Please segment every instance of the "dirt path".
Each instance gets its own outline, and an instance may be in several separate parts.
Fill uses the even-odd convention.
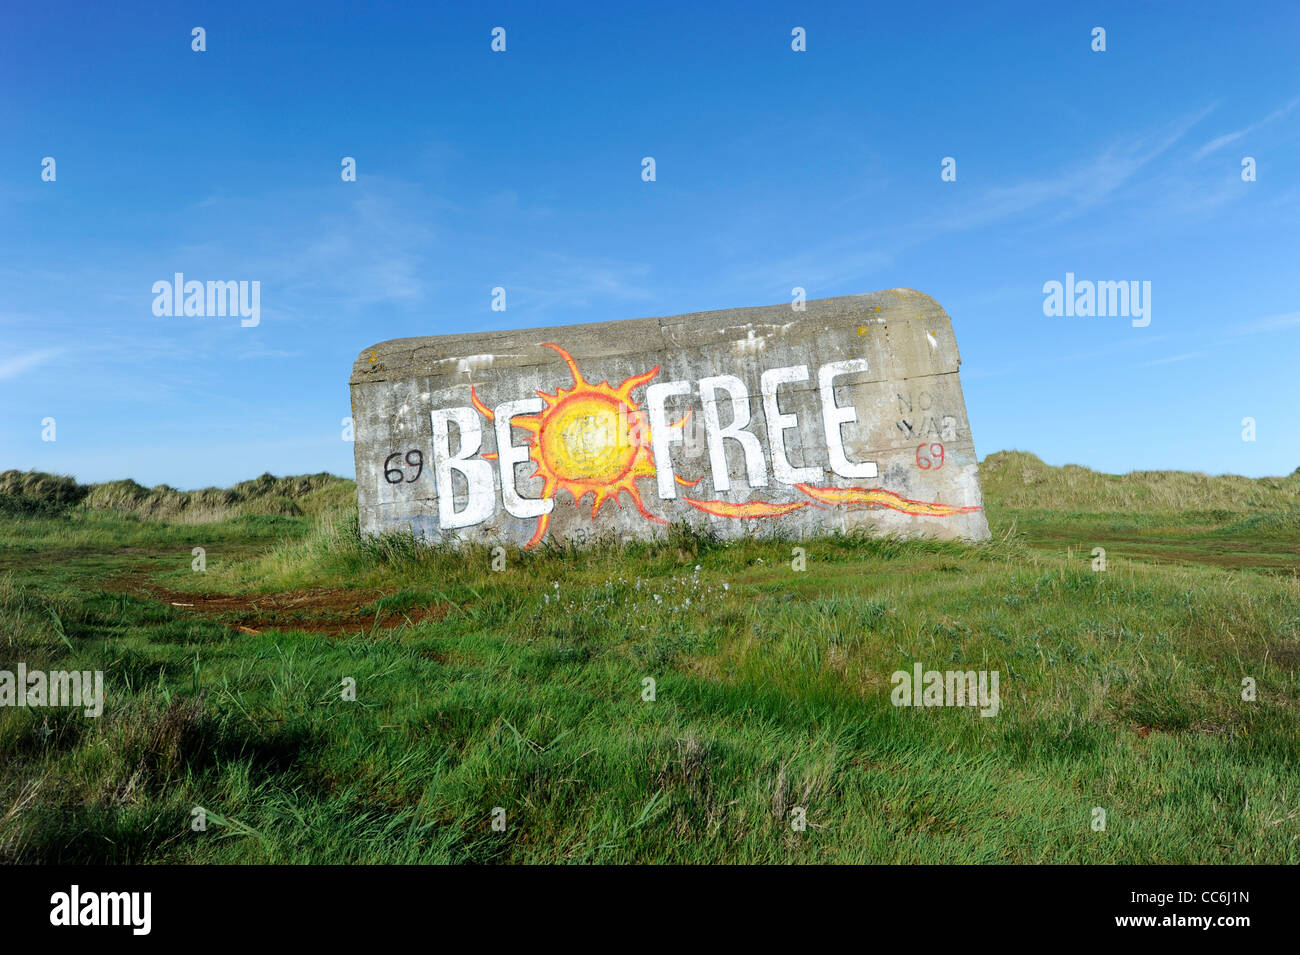
[[[207,594],[180,592],[149,581],[138,575],[128,575],[103,583],[104,588],[146,598],[174,608],[179,612],[211,617],[239,631],[252,634],[271,629],[290,630],[336,636],[361,634],[444,619],[453,608],[449,604],[438,603],[398,610],[365,609],[389,593],[376,589],[323,588],[256,595]]]

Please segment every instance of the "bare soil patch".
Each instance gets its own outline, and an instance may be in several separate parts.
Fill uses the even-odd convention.
[[[383,589],[319,588],[255,595],[208,594],[183,592],[135,578],[106,584],[107,588],[133,593],[176,608],[178,612],[214,617],[234,629],[253,634],[272,629],[291,630],[335,636],[362,634],[444,619],[453,609],[451,605],[438,602],[397,611],[364,609],[388,594]]]

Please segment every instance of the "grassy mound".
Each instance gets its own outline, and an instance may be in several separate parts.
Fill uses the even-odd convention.
[[[1287,477],[1250,478],[1234,475],[1213,476],[1198,472],[1172,471],[1136,471],[1121,475],[1101,473],[1079,465],[1050,466],[1031,453],[1012,450],[989,454],[981,464],[980,476],[985,498],[1005,507],[1055,510],[1065,506],[1081,511],[1106,512],[1153,510],[1165,512],[1193,511],[1280,512],[1300,509],[1300,470]]]
[[[48,515],[79,503],[85,498],[89,490],[88,486],[80,485],[71,477],[33,471],[23,472],[8,470],[0,474],[0,513],[20,515]]]
[[[0,473],[0,513],[50,516],[79,508],[135,515],[142,519],[191,524],[213,522],[248,516],[314,517],[355,503],[355,482],[327,473],[278,478],[268,473],[225,489],[217,488],[183,491],[164,485],[149,488],[129,479],[86,485],[78,484],[73,478],[33,471],[23,472],[12,470]]]

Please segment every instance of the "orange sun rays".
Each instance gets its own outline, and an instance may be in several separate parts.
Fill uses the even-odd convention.
[[[656,475],[648,417],[630,393],[649,382],[660,372],[660,366],[625,380],[615,389],[607,380],[594,385],[583,377],[573,357],[559,345],[544,343],[561,356],[574,380],[570,388],[557,387],[554,394],[537,390],[545,405],[539,413],[514,417],[512,424],[528,433],[529,458],[536,468],[530,478],[543,478],[542,499],[553,499],[558,491],[567,491],[577,504],[591,494],[593,519],[611,498],[620,506],[619,495],[626,493],[644,519],[662,525],[670,523],[646,509],[636,481]],[[838,488],[799,484],[794,486],[812,500],[782,503],[754,500],[739,503],[681,498],[690,507],[715,516],[736,519],[776,518],[806,507],[853,505],[891,509],[915,516],[943,517],[980,510],[979,505],[964,507],[914,500],[880,488]],[[538,516],[536,529],[524,549],[532,549],[547,535],[550,513]],[[472,405],[491,422],[496,417],[471,388]],[[693,488],[703,479],[690,480],[674,475],[677,484]],[[688,412],[669,428],[682,428],[691,417]],[[483,453],[484,459],[497,459],[498,453]]]
[[[647,417],[630,393],[651,380],[660,372],[660,366],[625,380],[616,389],[605,380],[596,385],[585,380],[572,356],[558,344],[544,343],[561,356],[574,379],[571,388],[557,387],[555,394],[537,390],[546,405],[538,414],[515,417],[513,424],[529,433],[530,458],[536,468],[531,476],[543,478],[542,499],[552,499],[559,490],[567,491],[578,504],[589,495],[593,496],[592,517],[596,516],[606,502],[626,492],[641,515],[654,523],[669,523],[648,511],[635,481],[656,475]],[[550,514],[539,516],[536,530],[524,549],[532,548],[546,536]],[[472,387],[471,396],[474,406],[491,421],[495,415],[482,403]]]

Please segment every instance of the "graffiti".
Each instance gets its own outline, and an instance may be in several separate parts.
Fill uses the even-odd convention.
[[[406,465],[417,468],[416,472],[409,480],[405,478],[405,474],[400,463],[395,467],[390,466],[393,459],[402,457],[402,452],[396,452],[388,456],[383,463],[384,475],[387,482],[391,484],[412,483],[418,480],[423,470],[424,461],[423,454],[418,448],[406,452],[404,460]],[[398,477],[391,477],[394,473]],[[416,460],[411,460],[414,455]]]
[[[914,422],[906,419],[900,419],[896,424],[896,428],[905,436],[911,438],[933,436],[949,442],[956,438],[956,418],[950,415],[938,416],[931,415],[920,419]]]
[[[590,496],[593,520],[610,500],[619,508],[624,495],[647,522],[663,525],[670,522],[647,506],[639,480],[653,478],[661,502],[677,498],[677,487],[692,489],[705,478],[674,474],[667,448],[678,440],[691,415],[689,410],[673,423],[666,415],[667,399],[694,391],[689,381],[655,383],[661,365],[627,378],[617,386],[587,381],[571,354],[557,344],[546,343],[564,362],[572,379],[571,385],[489,408],[471,386],[472,409],[496,429],[497,451],[480,453],[481,428],[457,408],[433,410],[435,476],[442,527],[459,527],[479,523],[492,514],[493,477],[489,461],[498,464],[503,504],[511,516],[536,520],[525,549],[536,547],[546,536],[557,493],[566,492],[577,505]],[[780,410],[778,386],[810,380],[807,365],[764,371],[760,388],[773,475],[778,483],[802,491],[810,500],[779,502],[759,498],[738,502],[682,496],[681,500],[698,511],[729,520],[775,519],[806,507],[860,506],[886,508],[915,516],[942,517],[981,509],[912,500],[882,488],[817,486],[826,469],[794,466],[787,457],[784,434],[798,427],[795,414]],[[698,382],[714,488],[723,492],[731,487],[722,440],[733,440],[740,448],[751,488],[768,486],[768,462],[758,437],[750,431],[749,395],[744,383],[733,375],[714,375]],[[864,358],[824,364],[817,375],[832,473],[846,478],[878,476],[875,462],[850,462],[843,444],[840,427],[857,421],[854,408],[835,404],[834,383],[836,376],[866,370]],[[415,450],[391,454],[383,464],[388,483],[414,483],[424,470],[424,455]],[[947,458],[943,445],[936,442],[916,447],[916,465],[923,470],[942,468]],[[532,463],[530,478],[543,481],[539,496],[526,499],[515,486],[514,465]],[[468,486],[465,508],[456,511],[451,474],[456,471]],[[731,421],[725,428],[720,424],[718,393],[727,395]],[[449,423],[460,433],[460,451],[451,454]],[[524,444],[515,445],[511,428],[525,432]],[[644,406],[634,393],[645,386]]]
[[[407,529],[421,539],[539,547],[549,541],[644,540],[662,537],[668,524],[681,522],[733,540],[773,532],[795,536],[857,531],[943,538],[987,539],[976,456],[958,375],[960,361],[949,319],[936,302],[913,290],[898,290],[808,302],[806,311],[782,305],[553,328],[395,339],[359,351],[350,382],[360,532],[368,536]]]
[[[706,501],[684,498],[686,503],[704,512],[717,516],[737,519],[778,517],[809,505],[809,502],[801,501],[779,504],[758,500],[737,503],[714,500]]]
[[[956,439],[957,418],[951,414],[941,413],[935,410],[936,398],[930,392],[922,390],[914,395],[911,391],[896,394],[899,418],[895,426],[905,436],[915,438],[934,436],[944,441],[951,441]]]
[[[669,523],[646,510],[636,479],[655,475],[652,445],[645,414],[631,396],[633,390],[651,381],[659,372],[659,366],[626,380],[615,389],[606,380],[596,385],[586,381],[569,353],[557,345],[545,343],[563,358],[574,380],[570,389],[557,388],[555,394],[537,391],[544,405],[537,414],[515,417],[512,425],[528,432],[529,457],[537,468],[530,477],[542,477],[544,484],[540,499],[550,501],[559,489],[568,492],[578,504],[588,495],[593,495],[592,518],[596,516],[605,502],[626,493],[642,516],[655,523]],[[534,547],[545,535],[550,519],[550,510],[537,515],[537,528],[525,548]],[[475,408],[491,422],[497,415],[483,405],[473,387],[470,391]]]
[[[917,516],[945,517],[953,514],[968,513],[981,510],[979,506],[961,507],[907,499],[896,493],[882,489],[814,487],[798,485],[800,490],[817,500],[832,504],[857,504],[890,509]]]
[[[916,447],[915,458],[917,467],[923,470],[937,470],[943,467],[945,460],[945,450],[942,443],[931,443],[928,447],[923,443]]]

